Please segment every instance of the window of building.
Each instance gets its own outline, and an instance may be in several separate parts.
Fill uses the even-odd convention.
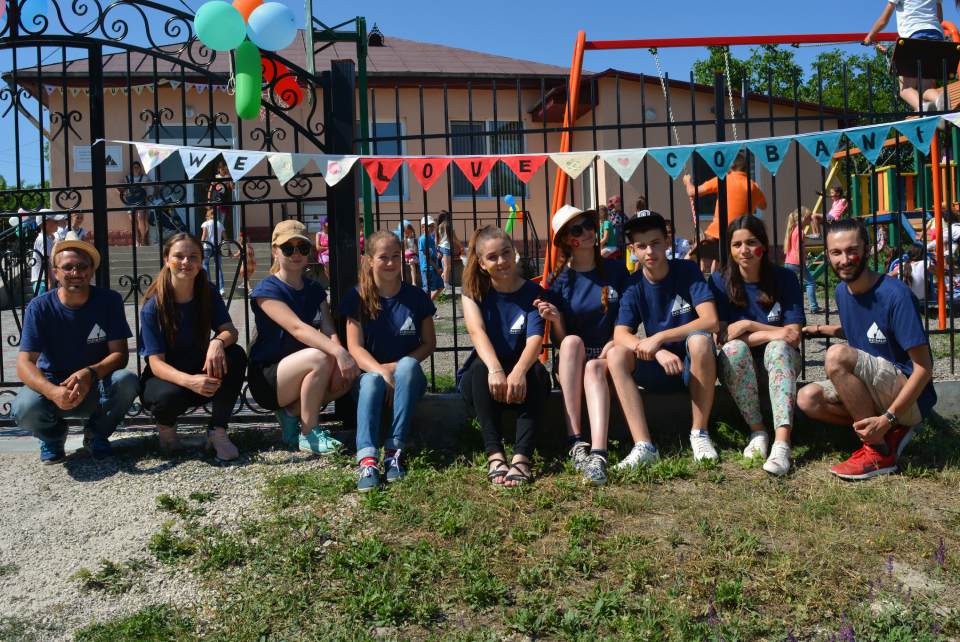
[[[520,121],[450,121],[451,141],[451,154],[458,155],[517,154],[525,153],[525,141],[522,133],[523,125]],[[526,196],[526,186],[502,163],[497,163],[486,180],[475,193],[478,198],[500,198],[506,195]],[[453,174],[453,198],[470,198],[474,193],[473,187],[459,169],[451,167]]]

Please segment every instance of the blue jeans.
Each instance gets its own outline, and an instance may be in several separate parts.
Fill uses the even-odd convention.
[[[684,342],[683,354],[676,355],[683,358],[683,369],[680,375],[667,375],[662,365],[654,359],[649,361],[638,359],[633,374],[633,378],[638,385],[649,391],[662,393],[677,392],[688,389],[691,375],[689,351],[687,347],[687,343],[691,337],[699,335],[707,336],[712,350],[716,354],[716,348],[711,334],[703,331],[690,333]]]
[[[135,373],[127,370],[116,370],[93,386],[83,401],[72,410],[62,410],[52,401],[25,385],[17,395],[13,403],[13,415],[19,427],[31,431],[39,440],[47,442],[61,442],[65,440],[68,430],[66,418],[86,419],[84,430],[107,439],[117,428],[139,392],[139,380]]]
[[[356,381],[353,388],[353,393],[358,405],[357,411],[356,456],[359,463],[364,457],[377,457],[381,416],[387,392],[387,384],[380,374],[369,372],[362,374]],[[416,403],[425,394],[427,381],[418,361],[411,357],[404,357],[397,362],[393,377],[394,381],[393,412],[391,435],[384,443],[384,448],[398,450],[404,447]]]
[[[217,276],[218,286],[220,290],[224,290],[224,276],[222,266],[222,258],[219,251],[210,244],[205,241],[203,245],[204,263],[204,269],[207,273],[210,279],[210,262],[212,257],[214,259]]]
[[[805,265],[785,264],[785,267],[800,278],[802,269],[802,277],[807,300],[810,311],[819,311],[819,306],[816,298],[815,289],[815,283],[811,274]]]

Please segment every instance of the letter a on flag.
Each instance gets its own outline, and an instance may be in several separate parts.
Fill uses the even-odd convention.
[[[500,158],[501,162],[508,166],[522,183],[527,184],[533,176],[543,165],[546,161],[546,155],[530,155],[528,156],[505,156]]]
[[[451,161],[449,158],[406,158],[407,165],[411,170],[415,178],[424,190],[429,190],[443,173]]]
[[[479,190],[498,159],[497,157],[485,156],[480,156],[476,157],[466,157],[454,159],[455,164],[458,166],[475,190]]]
[[[382,195],[389,185],[393,177],[397,172],[403,162],[402,158],[371,157],[369,158],[362,158],[361,162],[366,170],[376,190],[378,195]]]

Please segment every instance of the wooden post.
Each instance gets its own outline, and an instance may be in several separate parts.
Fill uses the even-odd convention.
[[[946,287],[944,269],[943,222],[942,218],[943,202],[943,188],[941,172],[939,134],[936,134],[932,140],[930,152],[932,169],[933,202],[936,242],[936,276],[938,284],[937,298],[938,302],[938,328],[942,330],[946,329]],[[925,245],[926,238],[922,238]]]

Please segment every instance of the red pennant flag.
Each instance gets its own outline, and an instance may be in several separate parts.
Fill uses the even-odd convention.
[[[444,172],[450,162],[450,158],[408,158],[406,161],[408,166],[412,171],[415,178],[424,190],[429,190]]]
[[[477,156],[479,157],[466,157],[453,159],[467,179],[473,186],[475,190],[479,190],[488,175],[499,158],[495,157]]]
[[[361,161],[375,187],[378,195],[382,195],[386,189],[403,162],[403,158],[391,158],[374,157],[370,158],[362,158]]]
[[[520,181],[521,180],[526,185],[532,177],[543,165],[547,158],[545,155],[532,155],[530,156],[510,156],[499,159],[510,168]]]

